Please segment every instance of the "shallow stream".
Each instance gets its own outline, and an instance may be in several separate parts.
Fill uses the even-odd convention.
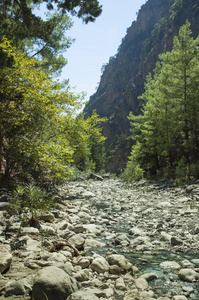
[[[178,278],[178,270],[173,269],[169,268],[163,268],[159,265],[163,262],[168,261],[174,261],[182,267],[188,260],[188,265],[194,259],[198,260],[198,265],[195,266],[199,269],[199,255],[195,254],[185,253],[174,253],[166,251],[157,251],[148,253],[136,252],[128,246],[124,247],[120,245],[115,245],[112,240],[107,241],[104,237],[100,237],[99,240],[107,245],[105,247],[92,249],[94,252],[104,256],[107,254],[115,253],[124,255],[133,265],[137,267],[139,271],[137,275],[141,275],[145,273],[154,273],[158,275],[158,279],[151,281],[149,284],[152,288],[154,292],[160,296],[166,295],[169,290],[172,295],[181,294],[183,293],[189,299],[195,300],[199,300],[199,281],[195,282],[184,282]],[[114,221],[107,224],[107,228],[111,233],[118,234],[126,234],[128,238],[132,239],[133,237],[128,234],[130,228],[130,224],[128,224],[123,216],[123,212],[115,211],[113,210],[111,213],[112,217],[115,213],[115,223]],[[109,215],[110,210],[105,207],[99,207],[98,205],[97,210],[102,209],[105,214],[107,215],[107,219],[112,220],[114,219]]]

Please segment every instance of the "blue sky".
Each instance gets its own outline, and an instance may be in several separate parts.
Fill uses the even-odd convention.
[[[99,0],[99,2],[103,7],[102,15],[98,17],[94,23],[82,24],[82,20],[76,18],[72,18],[74,23],[71,29],[66,34],[76,40],[64,54],[68,61],[68,64],[63,68],[61,79],[69,79],[71,87],[76,87],[75,92],[87,92],[86,101],[88,101],[90,96],[95,93],[96,88],[100,80],[101,74],[101,67],[108,62],[110,57],[115,55],[123,37],[126,35],[127,28],[131,26],[132,22],[137,18],[136,14],[139,10],[146,0]]]

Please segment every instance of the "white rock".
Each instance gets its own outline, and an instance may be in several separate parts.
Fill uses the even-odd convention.
[[[146,232],[145,233],[142,229],[135,227],[134,227],[129,230],[129,234],[135,236],[146,236],[147,235]]]
[[[140,298],[146,300],[156,300],[156,298],[153,298],[154,294],[155,293],[151,290],[147,291],[140,291]]]
[[[87,213],[83,211],[80,211],[78,214],[78,216],[81,221],[81,223],[85,224],[89,224],[91,219],[91,214]]]
[[[35,275],[33,287],[32,292],[32,296],[33,298],[38,300],[40,299],[44,299],[43,295],[47,297],[48,300],[62,299],[66,299],[67,297],[78,289],[77,285],[76,280],[72,278],[65,272],[61,269],[53,266],[51,267],[47,267],[42,269]]]
[[[103,243],[91,238],[87,238],[85,239],[84,248],[85,250],[89,250],[91,248],[100,247],[104,247],[105,245],[105,243]]]
[[[171,237],[171,235],[163,231],[161,231],[160,236],[161,236],[160,240],[164,241],[168,241],[169,243],[171,240],[172,235]]]
[[[72,244],[73,246],[79,250],[83,250],[83,247],[85,240],[80,234],[76,234],[74,235],[68,239],[68,242]]]
[[[140,277],[145,279],[145,281],[146,279],[148,283],[149,282],[153,280],[158,278],[158,275],[154,273],[146,273],[140,276]]]
[[[32,251],[34,252],[41,251],[42,245],[41,247],[41,242],[40,242],[36,240],[31,239],[31,238],[27,236],[25,237],[27,240],[26,250],[32,252]]]
[[[22,281],[11,281],[7,283],[5,287],[5,292],[4,296],[7,297],[15,295],[24,295],[26,291],[25,292],[25,288],[24,285]]]
[[[57,224],[57,228],[61,230],[66,230],[64,229],[68,228],[69,224],[67,221],[64,220],[62,221]]]
[[[41,229],[40,227],[41,232],[45,233],[47,236],[50,235],[55,235],[56,234],[56,230],[51,226],[47,225],[41,225]]]
[[[183,295],[177,295],[173,297],[172,300],[188,300],[186,299],[188,298]]]
[[[140,277],[136,279],[135,279],[134,283],[135,281],[135,286],[140,290],[144,290],[148,289],[149,286],[147,281],[145,281],[147,280],[141,277]]]
[[[138,290],[137,289],[133,289],[135,290],[128,291],[125,295],[123,299],[124,300],[135,300],[133,299],[139,300],[140,299]]]
[[[91,264],[90,267],[93,270],[99,273],[104,273],[108,271],[109,271],[109,265],[105,258],[101,256],[95,258],[94,259]]]
[[[100,234],[102,230],[102,226],[97,225],[93,224],[84,224],[83,226],[85,230],[86,230],[90,233],[94,235],[98,235]]]
[[[82,269],[87,268],[88,268],[91,263],[93,259],[90,257],[83,257],[79,256],[76,263],[82,267],[80,268],[84,268]]]
[[[63,263],[67,262],[68,258],[63,254],[59,252],[55,252],[51,253],[51,255],[50,260],[52,261],[59,262],[63,262]]]
[[[183,280],[184,281],[189,282],[193,282],[197,280],[198,278],[199,280],[199,273],[198,273],[191,269],[187,268],[188,269],[181,269],[178,274],[179,278]]]
[[[67,299],[68,300],[97,300],[99,299],[96,295],[91,292],[86,291],[82,290],[80,290],[70,295]]]
[[[86,272],[89,270],[81,270],[77,272],[74,276],[75,279],[79,282],[88,281],[89,279],[89,272]]]
[[[10,267],[12,260],[12,254],[9,252],[10,248],[8,245],[0,245],[0,273],[2,273],[7,269]]]
[[[121,276],[120,278],[117,278],[115,282],[115,288],[123,291],[127,289],[125,285],[124,280]]]
[[[116,254],[111,254],[113,255],[108,255],[106,258],[109,264],[112,265],[118,265],[121,269],[122,270],[126,270],[126,271],[132,268],[132,264],[122,255]]]
[[[174,269],[177,270],[181,268],[181,267],[177,262],[173,261],[165,261],[161,263],[160,262],[160,267],[163,268],[168,269],[166,268],[170,269]]]
[[[23,227],[21,233],[21,235],[38,235],[39,233],[39,232],[38,228],[30,227]]]

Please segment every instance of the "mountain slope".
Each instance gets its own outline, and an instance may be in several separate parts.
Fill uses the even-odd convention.
[[[94,109],[101,116],[106,116],[108,119],[103,128],[103,134],[107,137],[106,146],[110,155],[108,166],[109,171],[118,172],[123,168],[130,152],[131,144],[129,137],[130,136],[128,116],[131,110],[134,114],[140,114],[141,105],[137,97],[143,93],[146,75],[154,69],[159,53],[171,50],[172,46],[173,37],[178,34],[179,29],[185,22],[187,18],[191,24],[193,35],[195,38],[199,33],[199,5],[198,0],[148,0],[140,9],[137,20],[133,22],[122,42],[119,48],[116,56],[112,57],[104,69],[99,86],[95,94],[91,97],[89,102],[85,108],[85,111],[89,116]]]

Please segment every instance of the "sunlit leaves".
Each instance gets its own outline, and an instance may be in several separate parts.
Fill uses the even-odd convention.
[[[57,81],[52,81],[42,69],[34,58],[27,58],[26,54],[19,49],[14,48],[5,37],[0,46],[7,59],[11,58],[11,65],[3,68],[0,73],[0,173],[9,176],[15,171],[29,173],[35,180],[39,180],[45,176],[55,181],[67,178],[71,173],[71,165],[89,167],[91,156],[91,148],[93,144],[102,144],[104,141],[101,131],[101,125],[105,120],[100,118],[94,111],[91,117],[85,120],[83,114],[77,115],[76,111],[81,108],[83,94],[77,95],[70,91],[69,85],[65,87]]]

